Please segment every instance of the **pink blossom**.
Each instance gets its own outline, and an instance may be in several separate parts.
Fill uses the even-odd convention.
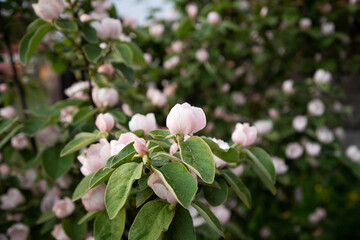
[[[107,75],[112,76],[115,72],[115,70],[112,65],[113,64],[107,63],[104,64],[98,67],[97,71],[98,73]]]
[[[254,143],[257,137],[257,131],[256,127],[252,126],[251,128],[248,123],[240,124],[242,123],[237,123],[234,131],[232,134],[232,141],[235,143],[245,147],[248,146],[249,146]]]
[[[171,191],[170,192],[159,176],[155,173],[151,174],[148,180],[148,186],[152,188],[156,195],[160,198],[166,200],[170,203],[176,203],[177,201],[177,200]]]
[[[221,15],[220,17],[219,13],[212,11],[213,12],[209,12],[207,16],[207,20],[210,24],[215,25],[219,24],[221,21]]]
[[[69,197],[66,197],[63,199],[56,200],[52,209],[56,216],[56,217],[60,218],[64,218],[71,215],[74,211],[75,209],[75,205]]]
[[[101,132],[107,132],[112,130],[114,126],[114,119],[112,115],[108,113],[104,113],[106,114],[99,114],[96,119],[96,123],[95,121],[97,127],[100,131]]]
[[[198,12],[198,8],[196,4],[194,3],[190,3],[186,5],[186,11],[188,15],[190,18],[194,18],[197,14]]]
[[[86,92],[89,88],[89,83],[85,81],[80,81],[82,82],[77,82],[73,84],[73,85],[66,89],[65,90],[65,94],[70,98],[75,99],[86,100],[89,98],[87,93]]]
[[[6,194],[5,194],[0,197],[1,203],[1,209],[4,210],[11,210],[24,203],[25,201],[25,199],[21,192],[18,189],[14,188],[10,188],[7,192]]]
[[[26,148],[28,143],[27,140],[26,135],[24,133],[20,133],[11,138],[11,143],[14,148],[18,150],[22,150]]]
[[[70,240],[70,239],[66,234],[63,228],[61,223],[60,223],[56,225],[55,226],[52,232],[51,233],[53,237],[57,240]]]
[[[120,20],[116,19],[109,18],[105,18],[101,20],[101,22],[96,21],[91,23],[91,25],[97,32],[98,37],[102,40],[112,39],[116,39],[119,38],[122,32],[122,26]]]
[[[204,63],[204,62],[208,61],[209,57],[209,55],[206,49],[202,48],[201,48],[197,50],[196,53],[196,58],[200,63]]]
[[[25,240],[27,239],[30,232],[30,230],[28,226],[24,224],[20,223],[17,223],[13,225],[7,230],[7,235],[11,236],[10,237],[10,240]]]
[[[145,139],[141,138],[135,138],[134,147],[135,151],[141,156],[143,156],[147,154],[148,152],[148,150],[146,146],[146,142]]]
[[[118,103],[119,99],[119,97],[118,93],[115,89],[111,88],[99,88],[95,87],[92,91],[92,97],[94,102],[97,107],[113,107]]]
[[[52,210],[53,207],[56,201],[60,199],[61,192],[59,188],[55,187],[54,188],[47,192],[43,198],[40,205],[41,209],[42,210],[40,211],[44,213],[49,211]]]
[[[164,31],[165,30],[164,25],[160,24],[154,24],[149,27],[149,32],[151,36],[155,37],[159,37],[163,35]]]
[[[155,116],[153,113],[150,113],[146,115],[136,114],[134,115],[129,122],[129,129],[132,131],[140,130],[144,130],[144,133],[147,134],[151,131],[157,129],[157,126]]]
[[[124,147],[130,143],[135,141],[136,138],[138,138],[135,134],[128,132],[130,133],[127,133],[121,134],[118,140],[112,140],[110,143],[111,152],[111,156],[117,155]]]
[[[9,118],[13,119],[17,117],[17,112],[14,107],[10,106],[7,106],[1,109],[0,110],[0,116],[7,118]]]
[[[65,8],[65,6],[62,0],[39,0],[37,4],[32,4],[32,6],[36,14],[37,15],[44,20],[48,22],[50,22],[54,20],[54,19],[58,19]]]
[[[55,146],[56,143],[59,142],[61,135],[60,137],[61,132],[58,126],[56,125],[51,125],[49,126],[48,126],[39,131],[36,135],[37,140],[42,144],[51,147]]]
[[[92,189],[91,189],[81,198],[82,202],[82,203],[87,211],[96,211],[105,209],[105,204],[104,199],[106,187],[105,184],[100,184],[100,185]]]

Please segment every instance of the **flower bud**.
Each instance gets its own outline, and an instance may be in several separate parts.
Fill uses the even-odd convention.
[[[360,150],[357,146],[353,145],[349,146],[346,150],[346,156],[351,160],[355,162],[356,162],[360,163]]]
[[[294,89],[293,87],[294,81],[290,79],[289,80],[285,80],[282,85],[282,91],[286,94],[292,94],[294,93]]]
[[[307,108],[309,113],[314,116],[319,116],[323,115],[323,114],[325,110],[325,106],[323,102],[319,99],[315,99],[311,101],[308,104]]]
[[[87,211],[97,211],[105,209],[105,201],[104,199],[106,187],[105,184],[100,184],[100,185],[94,188],[89,190],[81,199],[82,203]]]
[[[218,206],[209,208],[211,209],[211,210],[218,219],[221,225],[224,225],[230,220],[231,214],[230,210],[223,205]]]
[[[166,200],[170,203],[176,203],[177,201],[177,200],[171,191],[170,192],[159,176],[154,172],[155,173],[151,174],[147,182],[149,187],[152,188],[156,195],[160,198]]]
[[[157,126],[155,117],[153,113],[150,113],[146,115],[136,114],[134,115],[129,122],[129,128],[131,131],[142,130],[143,130],[145,134],[148,134],[149,132],[154,130],[157,129]]]
[[[164,62],[164,68],[166,69],[170,69],[178,65],[180,61],[180,57],[178,56],[174,56],[168,59]]]
[[[331,81],[332,77],[331,73],[322,69],[318,69],[315,73],[313,78],[314,78],[315,83],[320,84],[329,83]]]
[[[330,22],[326,22],[322,23],[321,27],[321,31],[324,36],[327,36],[333,33],[334,33],[335,29],[335,27],[334,23]]]
[[[311,27],[312,23],[311,19],[307,18],[302,18],[299,22],[299,24],[300,28],[304,30],[305,29],[307,29]]]
[[[199,63],[203,63],[207,61],[208,61],[209,57],[209,55],[206,49],[202,48],[200,50],[199,48],[196,52],[196,57],[197,61],[201,62]]]
[[[115,89],[111,88],[97,88],[97,87],[92,90],[92,97],[94,102],[97,107],[113,107],[117,104],[119,100],[119,96],[117,91]]]
[[[197,14],[198,12],[198,8],[196,4],[194,3],[190,3],[186,5],[186,11],[188,15],[190,18],[194,18]]]
[[[91,23],[91,25],[97,32],[98,37],[102,40],[113,39],[118,39],[120,36],[122,32],[122,26],[120,20],[116,19],[108,18],[103,18],[100,23],[96,21]]]
[[[1,83],[0,86],[0,93],[3,93],[7,91],[8,89],[9,91],[9,85],[5,83]]]
[[[42,144],[51,147],[55,146],[56,143],[59,142],[61,136],[60,135],[61,133],[59,127],[56,125],[50,125],[39,131],[36,135],[37,140]]]
[[[222,149],[226,150],[230,148],[229,144],[220,139],[213,138],[210,140],[212,140]],[[214,155],[213,155],[215,162],[215,164],[216,168],[220,168],[226,166],[227,164],[227,162]]]
[[[135,151],[141,156],[143,156],[147,154],[148,152],[148,150],[146,146],[146,141],[142,138],[135,138],[134,147]]]
[[[288,167],[285,162],[285,160],[277,157],[271,157],[273,164],[275,168],[275,169],[277,175],[285,173],[288,171]]]
[[[66,234],[63,228],[61,223],[60,223],[56,225],[55,224],[53,231],[52,230],[51,234],[56,240],[70,240],[70,239]]]
[[[308,140],[305,144],[305,148],[306,152],[309,156],[311,156],[315,157],[319,155],[321,151],[321,145],[315,142],[308,142]]]
[[[56,201],[60,199],[61,192],[59,188],[55,187],[54,188],[47,192],[43,198],[40,205],[41,211],[43,213],[50,211],[53,207]]]
[[[111,0],[93,0],[92,2],[91,0],[91,5],[97,13],[98,12],[105,12],[111,9],[113,5]]]
[[[231,99],[233,103],[237,106],[241,106],[245,105],[246,101],[246,97],[243,93],[239,92],[234,92],[232,93],[231,94]]]
[[[98,67],[97,71],[98,73],[107,75],[112,76],[115,72],[115,70],[112,65],[113,64],[107,63],[105,64],[104,64]]]
[[[221,21],[221,15],[220,17],[219,13],[212,11],[213,12],[209,12],[207,16],[207,20],[210,24],[215,25],[219,24]]]
[[[272,131],[273,127],[273,123],[272,120],[258,120],[254,122],[254,126],[255,126],[259,135],[263,135],[268,133]]]
[[[21,192],[18,189],[14,188],[10,188],[7,192],[6,194],[5,194],[0,197],[1,203],[1,209],[4,210],[11,210],[24,203],[25,201],[25,199]]]
[[[300,158],[303,153],[303,147],[298,143],[292,142],[294,143],[289,143],[286,147],[286,149],[285,154],[287,158],[292,159],[294,160]]]
[[[62,0],[39,0],[37,4],[32,4],[32,6],[36,14],[37,15],[44,20],[48,22],[50,22],[55,19],[58,19],[65,8],[65,6]]]
[[[75,210],[75,206],[71,199],[68,197],[66,197],[63,199],[55,201],[54,205],[52,209],[55,214],[57,218],[64,218],[71,215],[74,211]]]
[[[147,63],[151,63],[152,61],[152,55],[149,53],[144,53],[143,58],[144,56],[144,58]]]
[[[263,6],[260,11],[260,16],[262,17],[266,17],[268,13],[268,7],[264,6]]]
[[[10,240],[27,240],[30,232],[30,230],[28,226],[21,223],[17,223],[13,225],[7,230],[7,235],[10,236]]]
[[[65,88],[65,93],[69,98],[74,99],[86,100],[88,99],[88,95],[86,92],[88,91],[89,87],[89,83],[85,81],[80,81],[82,82],[77,82],[73,84],[73,85],[66,89]]]
[[[182,41],[181,41],[177,40],[179,41],[175,41],[171,43],[171,48],[173,52],[180,53],[183,49],[183,45]]]
[[[293,118],[292,125],[295,130],[295,131],[299,132],[303,132],[306,128],[307,124],[307,120],[308,121],[306,116],[298,115],[300,116],[296,116],[294,119]]]
[[[92,18],[90,15],[86,14],[82,14],[80,17],[80,21],[83,22],[87,22],[93,19]]]
[[[334,141],[334,135],[332,131],[329,128],[325,127],[321,127],[316,130],[316,136],[321,143],[328,144]]]
[[[155,37],[159,37],[163,35],[164,29],[165,31],[164,25],[160,24],[154,24],[149,27],[149,32],[151,36]]]
[[[200,108],[194,107],[187,103],[180,104],[176,104],[170,111],[168,115],[166,120],[166,124],[172,134],[179,134],[186,135],[195,133],[205,128],[206,124],[206,117],[204,111]]]
[[[97,127],[100,131],[101,132],[107,132],[112,130],[114,126],[114,119],[112,115],[108,113],[104,113],[106,114],[99,114],[96,119],[96,121],[95,123]]]
[[[0,116],[7,118],[9,118],[13,119],[17,117],[17,113],[14,107],[10,106],[7,106],[1,109],[0,110]]]
[[[256,127],[252,126],[251,128],[248,123],[240,124],[242,123],[237,123],[235,129],[232,134],[232,141],[235,143],[245,147],[248,146],[249,146],[254,143],[257,137],[257,131]]]
[[[14,148],[18,150],[22,150],[26,148],[27,146],[27,142],[28,144],[26,136],[24,133],[20,133],[11,138],[11,143]]]
[[[134,18],[130,16],[124,16],[123,19],[123,25],[126,27],[128,27],[132,29],[136,29],[137,25],[137,20]]]
[[[146,94],[147,98],[151,100],[152,104],[158,107],[162,107],[166,105],[167,101],[167,98],[165,94],[164,94],[159,90],[152,87],[150,87],[147,92]]]
[[[313,224],[317,224],[318,223],[326,217],[326,210],[322,208],[316,208],[314,212],[309,215],[308,221]]]
[[[135,134],[128,132],[130,133],[127,133],[121,134],[118,140],[112,140],[110,143],[110,148],[111,156],[117,155],[124,147],[130,143],[135,141],[136,138],[138,138]]]

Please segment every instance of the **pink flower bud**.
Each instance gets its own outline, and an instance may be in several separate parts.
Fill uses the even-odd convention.
[[[333,33],[334,33],[335,29],[335,24],[331,22],[325,22],[323,23],[322,23],[321,27],[321,31],[324,36],[327,36]]]
[[[256,127],[252,126],[251,128],[248,123],[240,124],[242,123],[237,123],[234,131],[232,134],[232,141],[235,143],[245,147],[248,146],[249,146],[254,143],[257,137],[257,131]]]
[[[132,29],[135,29],[137,26],[137,20],[134,18],[130,16],[124,16],[123,19],[123,25]]]
[[[11,143],[14,148],[18,150],[22,150],[26,148],[27,146],[27,142],[28,144],[26,136],[24,133],[20,133],[11,138]]]
[[[165,106],[167,102],[167,98],[165,94],[164,94],[159,90],[152,87],[150,87],[147,92],[146,94],[148,99],[150,99],[153,105],[160,107],[161,107]]]
[[[23,189],[29,189],[33,188],[35,184],[34,184],[38,176],[38,173],[36,169],[30,169],[26,171],[23,176],[20,177],[20,187]]]
[[[229,144],[225,142],[222,140],[214,138],[210,139],[212,140],[216,143],[217,143],[220,148],[226,150],[230,148]],[[218,157],[214,155],[215,165],[218,169],[219,168],[223,167],[227,165],[227,162],[226,162]]]
[[[32,6],[36,14],[37,15],[44,20],[48,22],[50,22],[55,19],[58,19],[65,8],[65,6],[62,0],[39,0],[37,4],[32,4]]]
[[[268,13],[268,8],[265,6],[263,6],[260,11],[260,16],[262,17],[266,17]]]
[[[311,101],[308,104],[307,108],[309,113],[314,116],[322,116],[325,111],[325,106],[323,102],[319,99],[315,99]]]
[[[96,119],[96,123],[95,121],[97,127],[100,131],[101,132],[107,132],[112,130],[114,126],[114,119],[112,115],[108,113],[104,113],[106,114],[99,114]]]
[[[56,225],[55,224],[53,231],[51,233],[53,237],[57,240],[70,240],[70,239],[66,234],[63,228],[61,223],[60,223]]]
[[[94,102],[97,107],[113,107],[117,104],[119,100],[119,96],[117,91],[115,89],[111,88],[97,88],[97,87],[93,89],[92,93],[92,97]]]
[[[332,131],[328,128],[324,126],[325,127],[323,127],[316,129],[316,136],[321,143],[328,144],[334,141],[334,135]]]
[[[289,80],[285,80],[282,85],[282,91],[286,94],[293,94],[295,90],[294,89],[293,87],[294,81],[290,79]]]
[[[303,153],[303,148],[299,143],[293,142],[295,143],[289,143],[286,147],[286,149],[285,154],[287,158],[292,159],[294,160],[300,158]]]
[[[168,115],[166,120],[166,124],[172,134],[179,134],[186,135],[195,133],[205,128],[206,124],[206,117],[204,111],[200,108],[194,107],[187,103],[180,104],[176,104],[170,111]]]
[[[25,202],[25,198],[24,197],[18,189],[14,188],[10,188],[4,196],[3,194],[0,198],[1,202],[1,209],[4,210],[11,210],[24,203]]]
[[[1,109],[0,110],[0,116],[7,118],[9,118],[13,119],[17,117],[17,113],[15,109],[11,106],[7,106]]]
[[[82,154],[78,156],[78,160],[82,163],[82,165],[81,169],[80,169],[84,176],[86,176],[93,172],[95,172],[106,165],[107,160],[110,158],[110,145],[107,141],[106,139],[100,139],[100,143],[90,145],[90,147]]]
[[[147,63],[151,63],[152,61],[152,57],[150,53],[144,53],[143,58],[144,56],[144,58]]]
[[[307,18],[302,18],[299,23],[300,28],[303,29],[307,29],[311,27],[312,23],[311,19]]]
[[[273,123],[272,120],[258,120],[254,122],[254,126],[255,126],[259,135],[264,135],[272,131],[273,127]]]
[[[243,106],[246,102],[246,97],[243,93],[239,92],[234,92],[232,93],[231,94],[231,99],[236,106]]]
[[[149,27],[149,32],[151,36],[155,37],[159,37],[163,35],[164,29],[165,31],[164,25],[160,24],[154,24]]]
[[[215,207],[211,207],[211,210],[218,219],[219,220],[221,225],[224,225],[230,220],[231,214],[230,210],[223,205],[222,205]]]
[[[276,157],[271,157],[273,163],[275,168],[276,174],[282,174],[287,172],[288,171],[288,167],[285,162],[284,159],[283,159]]]
[[[30,232],[30,230],[28,226],[21,223],[17,223],[13,225],[7,230],[7,235],[11,236],[10,237],[10,240],[24,240],[28,239],[28,236]]]
[[[100,21],[102,22],[92,22],[91,25],[97,32],[98,37],[102,40],[111,39],[115,39],[119,38],[122,32],[122,26],[120,20],[116,19],[109,18],[105,18]]]
[[[178,56],[174,56],[170,58],[164,62],[164,68],[166,69],[170,69],[178,65],[180,61],[180,57]]]
[[[308,140],[305,144],[305,148],[306,152],[309,156],[311,156],[315,157],[319,155],[321,151],[321,145],[315,142],[308,142]]]
[[[43,144],[50,147],[55,146],[56,143],[59,142],[61,136],[60,135],[61,133],[59,127],[56,125],[50,125],[39,131],[36,135],[37,140],[42,144]]]
[[[204,62],[208,61],[209,57],[209,55],[206,49],[202,48],[196,51],[196,58],[200,63],[204,63]]]
[[[9,88],[9,85],[5,83],[1,83],[0,86],[0,93],[6,92]]]
[[[135,134],[131,133],[123,133],[125,134],[121,134],[118,140],[112,140],[110,143],[111,152],[111,156],[116,155],[127,145],[132,142],[134,142],[137,137]]]
[[[182,41],[178,41],[180,40],[176,41],[175,41],[171,43],[171,47],[172,51],[178,53],[182,51],[183,49],[183,45]]]
[[[297,116],[293,119],[292,124],[292,125],[295,130],[295,131],[299,132],[303,132],[306,128],[307,124],[308,121],[306,116],[298,115],[300,116]]]
[[[144,133],[147,134],[151,131],[157,129],[157,126],[155,117],[153,113],[150,113],[146,115],[136,114],[134,115],[129,122],[129,129],[132,131],[140,130],[144,130]]]
[[[48,212],[48,211],[52,210],[53,207],[56,201],[60,199],[61,192],[59,188],[55,187],[54,188],[47,192],[43,198],[40,205],[42,213]]]
[[[137,138],[135,139],[134,148],[139,155],[142,156],[146,155],[148,152],[148,150],[146,146],[146,141],[142,138]]]
[[[162,199],[166,200],[170,203],[176,203],[177,201],[175,197],[172,193],[172,192],[168,190],[168,189],[163,182],[159,176],[155,173],[152,173],[148,180],[148,186],[153,189],[153,190],[158,197]]]
[[[90,190],[81,198],[82,202],[82,203],[87,211],[96,211],[105,209],[105,204],[104,199],[106,187],[105,184],[102,184]]]
[[[322,69],[318,69],[315,73],[313,79],[314,77],[314,82],[318,84],[330,83],[329,82],[331,81],[332,77],[331,73]]]
[[[66,89],[65,90],[65,94],[70,98],[75,99],[86,100],[88,99],[88,95],[86,92],[89,88],[89,83],[85,81],[81,81],[81,82],[74,83],[73,85]]]
[[[115,72],[115,70],[112,65],[113,64],[107,63],[105,64],[104,64],[98,67],[97,71],[98,73],[107,75],[112,76]]]
[[[327,214],[326,215],[326,210],[322,208],[316,208],[314,212],[310,214],[308,219],[310,223],[315,224],[319,223],[319,222],[325,218]]]
[[[221,16],[216,12],[212,11],[213,12],[209,12],[207,16],[207,20],[210,24],[215,25],[219,24],[221,20]]]
[[[11,169],[10,168],[8,164],[4,163],[0,165],[0,175],[5,176],[9,175]]]
[[[188,15],[190,18],[194,18],[197,14],[198,12],[198,8],[196,4],[194,3],[190,3],[186,5],[186,11]]]
[[[83,22],[87,22],[93,19],[92,18],[90,15],[86,14],[82,14],[80,17],[80,21]]]
[[[63,198],[65,199],[55,201],[54,205],[52,209],[55,214],[57,218],[64,218],[71,215],[75,209],[75,206],[71,199],[68,197]]]
[[[353,145],[349,146],[346,150],[346,156],[351,160],[355,162],[356,162],[360,163],[360,150],[357,146]]]

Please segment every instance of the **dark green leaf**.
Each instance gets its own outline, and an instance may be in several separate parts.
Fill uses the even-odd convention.
[[[67,217],[69,218],[64,218],[62,221],[62,225],[65,232],[68,237],[72,240],[82,240],[87,231],[87,224],[80,224],[82,225],[77,224],[79,219],[78,219],[74,217]]]
[[[78,224],[81,224],[86,223],[90,221],[96,217],[100,212],[101,211],[89,211],[91,212],[87,212],[78,222]]]
[[[55,25],[63,31],[76,32],[78,29],[78,27],[75,21],[68,19],[64,19],[60,18],[55,21]]]
[[[243,182],[233,173],[229,170],[225,169],[222,172],[224,177],[234,191],[237,196],[243,201],[246,206],[250,208],[251,204],[251,196],[250,192]]]
[[[146,200],[150,198],[153,193],[153,190],[151,188],[147,188],[139,192],[138,193],[136,196],[135,203],[136,201],[136,208],[140,207]]]
[[[73,159],[74,159],[73,155],[69,155],[62,157],[60,157],[61,146],[56,146],[46,149],[42,154],[42,164],[45,171],[48,177],[49,177],[53,180],[55,180],[63,175],[68,172],[71,168],[73,163]]]
[[[218,219],[217,218],[206,205],[201,202],[197,201],[193,201],[192,205],[205,220],[213,230],[221,236],[224,237],[223,231],[220,223]]]
[[[116,57],[117,57],[116,62],[124,62],[127,66],[131,65],[133,57],[133,54],[130,47],[127,45],[123,43],[119,43],[114,46],[115,47]]]
[[[119,62],[113,62],[112,64],[114,68],[120,70],[124,76],[128,81],[131,84],[133,84],[135,80],[135,74],[132,68],[131,68],[127,66],[123,63]]]
[[[165,239],[172,240],[196,240],[196,235],[194,227],[192,218],[188,210],[178,205],[176,208],[176,211],[175,216],[168,230],[165,235]]]
[[[171,136],[172,136],[169,130],[154,130],[149,132],[150,136],[156,139],[166,139],[170,137]]]
[[[49,211],[44,213],[37,219],[36,224],[42,224],[56,217],[55,213],[53,211]]]
[[[98,109],[94,109],[91,107],[86,106],[79,109],[78,110],[75,114],[73,118],[72,124],[77,124],[88,119],[94,115],[98,112]]]
[[[84,37],[87,41],[91,43],[95,43],[98,42],[98,38],[96,30],[92,27],[90,26],[85,27],[82,31],[81,31]]]
[[[18,118],[14,119],[8,119],[4,118],[0,120],[0,136],[3,133],[7,131],[17,122]]]
[[[114,170],[115,169],[109,168],[101,168],[95,173],[91,179],[89,184],[89,188],[93,188],[97,186],[108,179]]]
[[[95,240],[117,240],[121,239],[122,236],[125,228],[126,217],[126,213],[125,209],[122,209],[119,213],[114,219],[110,220],[105,210],[95,219],[94,226],[94,236]]]
[[[134,148],[133,146],[134,142],[131,142],[126,146],[116,155],[108,159],[107,164],[106,162],[106,167],[112,168],[117,167],[131,160],[132,158],[135,154],[136,153]]]
[[[95,134],[89,133],[80,133],[62,149],[61,154],[61,156],[65,156],[72,153],[77,151],[82,148],[87,146],[92,143],[96,142],[98,139],[98,138]]]
[[[79,183],[74,191],[72,198],[73,201],[75,201],[79,199],[88,192],[90,183],[90,181],[92,177],[95,173],[91,173],[83,178],[80,183]]]
[[[93,62],[97,62],[101,56],[102,52],[101,48],[100,48],[96,45],[91,44],[87,44],[82,48],[88,61]]]
[[[214,155],[225,161],[230,163],[234,163],[238,162],[239,158],[239,153],[234,148],[230,148],[225,150],[220,148],[217,143],[208,138],[203,138],[204,141],[208,144],[212,151]]]
[[[209,202],[210,205],[214,206],[218,206],[225,202],[227,198],[228,192],[228,187],[226,181],[222,178],[217,176],[215,182],[221,187],[219,188],[209,186],[205,186],[203,187],[204,195],[205,199]]]

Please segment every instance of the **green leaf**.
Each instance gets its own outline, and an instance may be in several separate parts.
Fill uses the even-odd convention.
[[[136,196],[135,200],[136,204],[136,208],[140,207],[146,200],[150,198],[150,197],[153,193],[153,190],[149,187],[139,192]]]
[[[24,122],[24,127],[23,132],[24,132],[28,135],[33,136],[39,131],[43,128],[45,127],[47,121],[45,119],[41,118],[28,117]]]
[[[73,159],[74,159],[73,155],[69,155],[62,157],[60,157],[61,146],[56,146],[55,147],[47,148],[42,154],[42,164],[45,171],[47,175],[48,176],[53,180],[55,180],[63,175],[68,172],[71,168],[73,163]]]
[[[172,137],[172,135],[169,130],[152,130],[154,131],[150,131],[149,133],[152,138],[159,139],[168,139],[171,135]]]
[[[211,149],[214,155],[227,162],[232,163],[237,163],[239,160],[239,153],[234,148],[230,148],[225,150],[220,148],[219,145],[210,139],[208,138],[202,138],[209,146]]]
[[[130,229],[129,234],[129,240],[157,240],[163,231],[167,231],[170,225],[175,214],[175,211],[168,210],[170,205],[167,202],[159,200],[155,200],[149,202],[143,206],[137,215]]]
[[[220,187],[221,188],[217,188],[209,186],[205,186],[203,187],[204,195],[205,199],[209,202],[210,205],[214,206],[218,206],[225,202],[227,198],[228,192],[228,187],[226,181],[222,178],[217,176],[215,181]]]
[[[7,131],[17,122],[18,118],[13,119],[9,119],[3,118],[4,119],[0,119],[0,135],[5,132]]]
[[[128,67],[126,64],[119,62],[113,62],[112,64],[114,68],[120,70],[124,76],[128,81],[131,84],[133,84],[135,80],[135,74],[132,68]]]
[[[237,196],[241,199],[248,208],[250,208],[251,204],[251,196],[250,192],[244,183],[233,173],[229,170],[225,169],[221,171],[226,180],[234,191]]]
[[[205,220],[213,230],[221,236],[224,237],[223,231],[220,223],[218,219],[217,218],[206,205],[201,202],[197,201],[193,201],[192,205]]]
[[[133,61],[134,63],[145,67],[146,63],[143,56],[143,53],[139,47],[133,42],[124,42],[122,43],[128,45],[131,49],[133,56]]]
[[[133,57],[133,54],[131,48],[127,45],[123,43],[117,43],[119,44],[115,44],[114,49],[115,47],[116,57],[118,58],[116,62],[124,62],[127,66],[131,65]]]
[[[50,210],[50,211],[44,213],[37,219],[36,224],[42,224],[56,217],[55,213],[54,212]]]
[[[183,162],[202,179],[205,183],[211,183],[214,181],[215,173],[215,165],[213,156],[210,147],[200,137],[194,136],[188,139],[184,142],[180,140],[180,154]]]
[[[171,160],[175,161],[180,162],[181,160],[175,156],[165,152],[156,152],[155,154],[151,156],[152,159],[163,158],[170,160]]]
[[[173,193],[175,197],[179,202],[180,204],[186,208],[188,208],[197,191],[197,184],[195,180],[184,165],[176,162],[172,162],[165,165],[159,169],[154,168],[155,171],[162,180],[168,189]]]
[[[110,110],[109,112],[115,119],[117,121],[120,123],[125,123],[127,118],[125,114],[120,111],[114,110]]]
[[[62,18],[55,20],[55,26],[56,26],[62,30],[65,31],[72,32],[76,32],[78,29],[78,27],[75,21],[68,19],[60,19]]]
[[[91,173],[83,178],[77,186],[73,193],[72,200],[75,201],[79,199],[88,192],[90,183],[90,181],[92,177],[95,173]]]
[[[93,188],[97,186],[108,179],[114,170],[115,169],[109,168],[102,168],[98,170],[92,177],[89,184],[89,188]]]
[[[93,62],[97,62],[101,56],[102,52],[101,48],[96,45],[91,44],[87,44],[82,48],[88,61]]]
[[[165,235],[165,239],[174,240],[196,240],[196,235],[194,227],[192,218],[188,210],[178,205],[176,208],[176,211],[175,216],[168,230]]]
[[[48,33],[52,28],[53,27],[49,24],[47,23],[40,26],[31,32],[28,32],[23,38],[20,43],[19,51],[20,57],[20,59],[23,65],[26,65],[29,60],[34,53],[41,41],[47,32]]]
[[[48,23],[40,18],[38,18],[36,19],[32,22],[31,22],[27,28],[27,32],[32,32],[37,29],[43,25],[47,24]]]
[[[80,220],[74,217],[69,217],[67,218],[62,219],[62,225],[65,232],[68,237],[72,240],[82,240],[87,231],[87,224],[84,224],[86,223],[80,225],[76,223]]]
[[[81,224],[86,223],[90,221],[96,217],[100,212],[101,211],[89,211],[91,212],[87,212],[78,222],[78,224]]]
[[[180,21],[179,26],[176,32],[176,36],[177,38],[181,38],[187,34],[192,28],[192,22],[189,17],[185,17]]]
[[[136,153],[134,147],[133,148],[134,142],[131,142],[126,146],[116,155],[109,158],[106,164],[106,167],[113,168],[120,166],[120,165],[130,161],[135,154]]]
[[[249,148],[244,150],[248,157],[249,157],[249,161],[250,165],[254,168],[254,170],[265,185],[274,195],[276,193],[276,189],[274,185],[276,181],[276,174],[274,166],[272,161],[270,157],[265,151],[260,148],[256,147],[251,147]]]
[[[87,41],[91,43],[96,43],[98,42],[98,38],[96,30],[92,27],[90,26],[86,26],[88,27],[83,28],[81,31],[82,34]]]
[[[114,219],[110,220],[105,210],[95,219],[94,226],[94,236],[95,240],[117,240],[121,239],[122,236],[125,228],[126,217],[126,213],[125,209],[122,209],[119,213]]]
[[[78,110],[75,114],[73,118],[73,120],[72,124],[77,124],[88,119],[97,113],[98,113],[98,109],[94,109],[91,107],[86,106],[79,109]]]
[[[141,177],[142,173],[143,164],[141,162],[140,164],[133,162],[122,165],[114,171],[110,178],[106,188],[105,197],[105,205],[110,219],[114,219],[125,204],[130,192],[133,182]]]
[[[72,141],[71,141],[62,149],[61,154],[60,156],[62,157],[77,151],[82,148],[87,146],[97,141],[98,141],[98,137],[94,134],[90,133],[78,133]]]

